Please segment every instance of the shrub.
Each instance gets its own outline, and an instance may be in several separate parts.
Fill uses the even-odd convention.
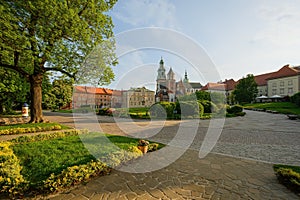
[[[289,168],[277,168],[279,169],[275,169],[277,178],[278,178],[279,182],[280,182],[286,186],[290,189],[296,192],[300,192],[300,174]]]
[[[202,104],[204,108],[204,113],[208,113],[217,112],[218,108],[217,107],[213,102],[206,100],[200,100],[202,101],[197,101]]]
[[[20,143],[31,142],[47,140],[56,138],[60,138],[68,136],[73,136],[75,135],[88,133],[88,130],[67,130],[63,132],[57,132],[46,134],[41,134],[33,136],[21,136],[11,140],[11,142],[16,143]]]
[[[59,125],[52,125],[54,126],[36,127],[22,128],[20,127],[16,128],[12,128],[0,130],[0,135],[5,135],[16,134],[31,133],[47,131],[56,130],[60,130],[63,128]]]
[[[3,192],[8,193],[11,195],[15,195],[25,190],[27,186],[27,182],[26,182],[21,174],[22,167],[20,166],[20,162],[16,156],[14,155],[13,150],[9,146],[13,143],[7,142],[1,142],[0,145],[0,191]]]
[[[182,118],[193,117],[198,116],[196,117],[200,117],[202,116],[204,112],[204,108],[202,104],[196,101],[182,101],[177,103],[178,111]]]
[[[85,164],[77,166],[67,167],[69,168],[63,170],[60,174],[56,175],[53,172],[48,179],[44,181],[43,185],[44,184],[42,189],[47,191],[51,191],[51,192],[59,190],[63,188],[72,186],[100,174],[106,174],[110,172],[112,170],[108,166],[104,164],[99,161],[92,161],[87,164]]]
[[[150,116],[151,118],[155,118],[166,119],[167,118],[167,114],[165,108],[159,103],[157,103],[151,106],[149,112],[150,112]]]
[[[234,105],[234,106],[227,108],[227,112],[230,114],[242,113],[241,112],[243,111],[243,107],[239,105]]]
[[[295,104],[300,107],[300,92],[299,92],[295,94],[291,97],[291,102]]]

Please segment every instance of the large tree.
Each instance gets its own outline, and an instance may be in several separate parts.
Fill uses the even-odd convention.
[[[72,80],[65,77],[62,77],[62,78],[54,80],[52,83],[52,87],[44,96],[43,102],[46,107],[53,109],[61,109],[61,107],[68,105],[72,100],[73,86],[73,82]]]
[[[13,113],[13,107],[15,107],[16,106],[20,108],[22,103],[26,102],[28,100],[29,94],[29,85],[24,78],[17,73],[11,70],[5,70],[1,68],[0,69],[0,114],[5,113],[10,114],[8,113]]]
[[[30,85],[31,100],[30,104],[31,112],[31,122],[40,122],[44,121],[42,110],[42,81],[45,73],[49,71],[55,71],[66,75],[75,79],[84,81],[99,77],[99,83],[109,83],[113,76],[110,66],[115,63],[114,45],[103,45],[112,41],[113,32],[112,31],[113,25],[110,17],[106,14],[113,6],[117,0],[46,0],[42,1],[38,0],[5,0],[0,2],[0,67],[7,69],[14,70],[22,76],[26,78]],[[93,73],[86,73],[88,69],[93,70]],[[90,56],[92,61],[85,61]],[[89,79],[87,75],[94,75]]]
[[[256,83],[253,75],[252,74],[248,74],[245,78],[240,79],[233,93],[236,101],[240,103],[249,103],[253,101],[254,101],[257,96],[258,91],[257,87],[257,83]]]

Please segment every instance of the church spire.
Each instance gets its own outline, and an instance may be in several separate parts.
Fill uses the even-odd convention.
[[[188,83],[189,81],[187,74],[187,71],[185,69],[185,76],[183,82],[184,82]]]
[[[161,55],[160,65],[163,65],[164,63]]]

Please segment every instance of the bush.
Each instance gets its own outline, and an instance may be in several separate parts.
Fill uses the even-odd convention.
[[[202,116],[204,112],[204,108],[202,104],[196,101],[180,101],[182,102],[178,102],[178,107],[180,107],[179,112],[180,113],[182,118],[191,117],[200,117]]]
[[[279,169],[275,169],[277,178],[278,178],[279,182],[283,184],[287,187],[293,191],[298,192],[300,192],[300,174],[292,169],[288,168],[277,168]]]
[[[0,130],[0,135],[5,135],[16,134],[31,133],[47,131],[57,130],[61,130],[63,128],[59,125],[55,125],[51,126],[47,126],[43,127],[36,126],[38,127],[20,128],[22,127],[6,129]]]
[[[88,133],[88,130],[67,130],[63,132],[57,132],[46,134],[41,134],[33,136],[21,136],[11,140],[11,142],[16,143],[34,142],[39,141],[48,140],[58,138],[62,138],[68,136],[72,136],[80,134],[84,134]]]
[[[291,97],[290,101],[291,99],[291,102],[295,104],[300,107],[300,92],[299,92],[295,94]]]
[[[15,195],[20,193],[25,190],[26,190],[27,186],[27,182],[26,182],[21,174],[22,167],[20,166],[20,162],[16,156],[14,155],[13,150],[9,147],[13,144],[9,142],[1,142],[0,145],[0,191],[3,192],[8,193],[11,195]]]
[[[88,179],[97,175],[101,174],[103,175],[108,173],[112,170],[108,166],[98,161],[92,161],[87,164],[85,164],[77,166],[67,167],[69,168],[63,170],[59,175],[55,175],[53,172],[48,179],[44,181],[42,188],[44,190],[53,192],[59,190],[63,188],[72,186]]]
[[[204,108],[204,113],[210,113],[217,112],[218,108],[217,107],[213,102],[206,100],[200,100],[202,101],[197,101],[202,104]]]
[[[227,112],[230,114],[234,114],[241,113],[243,111],[243,107],[239,105],[234,105],[234,106],[227,108]]]

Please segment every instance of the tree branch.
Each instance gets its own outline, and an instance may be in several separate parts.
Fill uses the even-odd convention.
[[[62,73],[66,75],[71,78],[75,79],[75,74],[70,74],[72,73],[67,72],[64,70],[59,68],[53,67],[51,68],[45,68],[46,71],[57,71]]]
[[[7,64],[0,62],[0,67],[7,68],[5,69],[10,69],[15,71],[27,79],[29,78],[29,74],[27,72],[20,68],[16,66]]]

